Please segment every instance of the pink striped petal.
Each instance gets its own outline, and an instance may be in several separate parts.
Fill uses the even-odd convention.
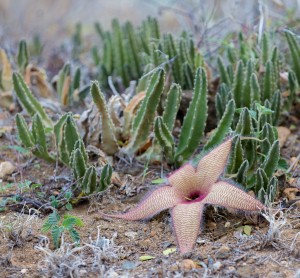
[[[190,202],[192,203],[179,204],[175,206],[172,210],[172,216],[174,228],[179,247],[181,253],[183,254],[192,251],[193,247],[196,242],[197,237],[199,233],[201,219],[203,211],[203,202]]]
[[[136,208],[132,209],[127,212],[123,214],[117,214],[113,215],[103,214],[103,216],[110,217],[118,218],[128,220],[138,220],[148,218],[166,209],[173,207],[177,204],[183,200],[179,193],[170,186],[164,186],[155,190],[139,204]]]
[[[219,181],[211,186],[210,191],[206,197],[202,202],[206,203],[223,206],[224,207],[242,210],[251,211],[258,211],[259,209],[263,209],[266,207],[262,203],[251,196],[245,192],[241,189],[227,182],[223,181]]]
[[[232,139],[229,139],[214,149],[202,158],[199,162],[196,173],[198,182],[198,186],[200,190],[204,193],[206,193],[209,187],[217,181],[220,176],[223,172],[226,165],[231,148],[232,143]]]
[[[183,196],[187,197],[192,193],[193,193],[198,190],[197,189],[197,181],[195,173],[196,171],[194,167],[190,164],[185,164],[177,170],[171,174],[168,178],[169,183],[175,188],[183,194]]]

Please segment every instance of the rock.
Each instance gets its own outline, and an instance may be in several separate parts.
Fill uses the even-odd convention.
[[[210,222],[207,224],[207,228],[210,230],[215,230],[217,226],[218,225],[214,222]]]
[[[27,270],[25,267],[23,270],[22,268],[20,272],[23,274],[24,274],[28,271]]]
[[[212,269],[214,262],[213,258],[209,257],[208,256],[207,262],[205,262],[209,269]]]
[[[164,242],[163,245],[163,249],[169,248],[169,247],[173,245],[173,243],[169,242]]]
[[[185,271],[186,270],[191,270],[196,268],[200,268],[201,267],[192,260],[190,259],[185,259],[184,261],[183,259],[182,265]]]
[[[250,265],[255,263],[255,259],[253,258],[249,258],[247,261],[248,264]],[[246,258],[248,257],[243,257]]]
[[[248,265],[244,266],[242,266],[237,269],[237,271],[238,275],[242,277],[243,278],[253,277],[253,267],[252,267]]]
[[[229,228],[231,224],[230,222],[226,222],[224,226],[225,228]]]
[[[228,246],[224,245],[220,247],[216,253],[216,258],[219,259],[225,259],[229,257],[230,255],[231,250]]]
[[[14,102],[13,97],[13,96],[12,92],[8,91],[10,92],[1,92],[0,105],[0,106],[5,108],[11,111],[12,110],[13,100]]]
[[[0,163],[0,177],[1,179],[11,174],[15,171],[16,167],[10,162],[9,161],[5,161],[5,162]]]
[[[204,244],[208,241],[206,239],[198,238],[196,242],[199,244]]]
[[[108,270],[107,277],[115,278],[119,278],[121,276],[111,268],[111,269]],[[85,277],[87,277],[86,275]]]
[[[285,71],[286,72],[280,72],[279,77],[280,75],[280,81],[283,83],[287,84],[288,82],[288,77],[289,73]]]
[[[226,270],[227,270],[228,273],[234,273],[236,271],[235,267],[231,266],[228,266]]]
[[[128,270],[132,269],[136,267],[136,263],[128,261],[125,261],[122,265],[122,269]]]
[[[138,234],[137,232],[129,231],[130,232],[126,232],[123,234],[127,237],[134,239]]]
[[[175,272],[179,270],[179,269],[178,265],[174,264],[172,266],[171,264],[170,271]]]
[[[80,269],[79,272],[80,277],[86,277],[87,273],[88,272],[84,269]]]
[[[219,270],[222,266],[221,262],[219,261],[215,262],[213,265],[213,269],[215,270]]]
[[[283,147],[284,145],[291,133],[290,129],[286,128],[288,127],[278,126],[280,127],[277,127],[278,134],[278,138],[280,147]]]
[[[139,244],[140,247],[147,249],[149,248],[150,245],[151,247],[151,240],[150,239],[146,239],[139,242]]]

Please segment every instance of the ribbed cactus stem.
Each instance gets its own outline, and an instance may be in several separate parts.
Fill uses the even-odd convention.
[[[77,180],[82,178],[84,177],[86,170],[86,165],[84,157],[80,149],[74,149],[74,150],[71,155],[70,165],[73,171],[74,178]],[[80,181],[81,184],[81,179]]]
[[[86,171],[83,178],[81,182],[81,186],[83,193],[87,194],[88,195],[93,193],[96,191],[97,183],[97,175],[96,170],[94,166],[90,166]]]
[[[279,90],[276,90],[271,100],[271,109],[274,113],[272,115],[272,123],[275,127],[277,125],[279,120],[281,109],[281,94]]]
[[[257,77],[255,73],[252,73],[251,78],[251,103],[260,102],[261,96],[261,92],[259,84]]]
[[[236,67],[236,69],[234,77],[233,91],[233,95],[237,108],[238,108],[242,107],[243,103],[243,91],[244,77],[245,73],[244,72],[244,68],[243,61],[239,61]]]
[[[77,141],[77,140],[81,139],[80,135],[77,128],[76,124],[71,114],[69,114],[66,119],[64,126],[63,133],[63,140],[65,141],[66,149],[67,152],[70,156],[74,148],[75,144]]]
[[[233,120],[233,118],[235,111],[235,104],[234,100],[230,100],[226,107],[226,109],[217,127],[214,132],[211,136],[208,141],[204,147],[204,151],[206,151],[213,148],[221,143],[224,139],[226,134],[228,133]]]
[[[164,122],[162,118],[163,117],[157,117],[155,123],[154,131],[156,140],[157,140],[162,148],[163,152],[165,153],[167,162],[171,164],[174,163],[174,141],[171,133],[167,126]]]
[[[33,151],[34,154],[39,157],[49,162],[53,162],[56,160],[51,156],[49,155],[48,150],[46,139],[45,129],[43,125],[42,121],[39,115],[40,114],[35,114],[32,119],[32,134],[34,141],[35,145],[35,149]]]
[[[27,44],[25,40],[21,40],[19,44],[19,46],[17,58],[18,67],[19,67],[21,73],[24,74],[25,72],[25,70],[29,62],[29,56],[27,46]]]
[[[262,166],[262,170],[263,168],[268,178],[271,178],[278,165],[279,158],[280,156],[280,151],[279,142],[277,139],[272,145],[268,153]]]
[[[173,83],[167,95],[167,97],[162,118],[163,121],[169,130],[170,131],[172,131],[181,100],[182,92],[180,85],[176,84]]]
[[[112,167],[108,164],[106,164],[103,168],[101,172],[100,179],[100,184],[98,188],[97,189],[98,193],[100,191],[104,191],[111,183],[112,171],[113,173]]]
[[[245,78],[243,86],[243,93],[242,91],[243,97],[243,106],[250,108],[251,104],[251,78],[254,71],[254,68],[253,63],[250,59],[247,63],[246,67],[246,71]]]
[[[124,150],[124,152],[131,156],[140,148],[147,142],[150,131],[154,123],[155,115],[160,99],[164,86],[164,79],[165,75],[163,69],[159,68],[152,75],[148,87],[146,91],[146,95],[142,102],[138,111],[133,121],[131,132],[132,136],[128,145]]]
[[[247,177],[247,173],[249,168],[249,164],[248,160],[244,160],[239,169],[238,170],[236,180],[237,182],[245,186],[246,186]]]
[[[113,155],[119,150],[118,145],[116,140],[115,127],[110,116],[108,112],[107,106],[105,101],[104,96],[100,89],[99,85],[97,81],[95,81],[91,83],[91,94],[94,102],[97,107],[101,117],[101,125],[102,129],[101,138],[101,148],[109,155]]]
[[[287,39],[290,51],[291,52],[293,69],[297,77],[298,82],[300,83],[300,58],[299,60],[300,54],[300,47],[296,39],[294,34],[287,30],[286,30],[285,34]]]
[[[43,123],[46,127],[53,127],[53,123],[52,122],[39,102],[33,95],[24,81],[23,77],[19,74],[17,73],[13,73],[13,82],[15,91],[18,98],[22,106],[32,118],[36,112],[37,113],[38,113]]]
[[[224,84],[230,85],[231,83],[231,81],[229,77],[225,66],[224,63],[223,59],[219,56],[217,61],[218,63],[219,70],[220,74],[221,82],[226,83]]]
[[[269,59],[270,58],[269,55],[270,57],[269,50],[270,46],[269,45],[269,41],[268,34],[266,33],[264,33],[262,39],[262,61],[263,65],[265,65]]]
[[[34,145],[34,140],[32,135],[23,116],[21,114],[17,114],[16,117],[16,124],[19,136],[24,146],[28,148],[32,148]]]
[[[123,83],[126,86],[130,85],[129,84],[130,79],[129,81],[128,73],[125,68],[126,62],[126,53],[127,49],[125,48],[122,30],[118,20],[114,19],[112,22],[112,26],[114,34],[113,40],[114,40],[113,44],[114,50],[114,56],[115,54],[114,61],[115,67],[117,71],[118,75],[122,77]]]
[[[268,61],[266,65],[265,74],[264,73],[263,91],[263,100],[269,99],[268,100],[270,101],[275,91],[275,86],[274,73],[274,69],[273,65],[271,61]]]
[[[193,99],[190,103],[188,110],[184,119],[180,135],[179,140],[178,146],[175,154],[175,158],[178,164],[181,164],[191,156],[198,146],[200,142],[201,138],[203,134],[207,116],[207,79],[206,74],[204,68],[198,68],[196,72],[195,78]]]

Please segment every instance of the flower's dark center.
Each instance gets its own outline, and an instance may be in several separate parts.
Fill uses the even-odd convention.
[[[200,192],[194,192],[185,197],[188,201],[193,201],[199,198],[200,196],[201,198],[201,196]]]

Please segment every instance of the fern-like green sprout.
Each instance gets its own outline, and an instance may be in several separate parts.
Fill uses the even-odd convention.
[[[64,233],[68,233],[73,241],[73,242],[78,244],[80,241],[80,236],[77,230],[76,231],[76,227],[80,227],[84,226],[84,224],[81,218],[72,215],[66,214],[64,215],[62,219],[61,218],[61,217],[56,210],[54,212],[49,215],[47,219],[44,223],[41,229],[43,231],[41,232],[46,232],[50,231],[55,248],[59,248],[60,244],[60,240],[62,236]]]

